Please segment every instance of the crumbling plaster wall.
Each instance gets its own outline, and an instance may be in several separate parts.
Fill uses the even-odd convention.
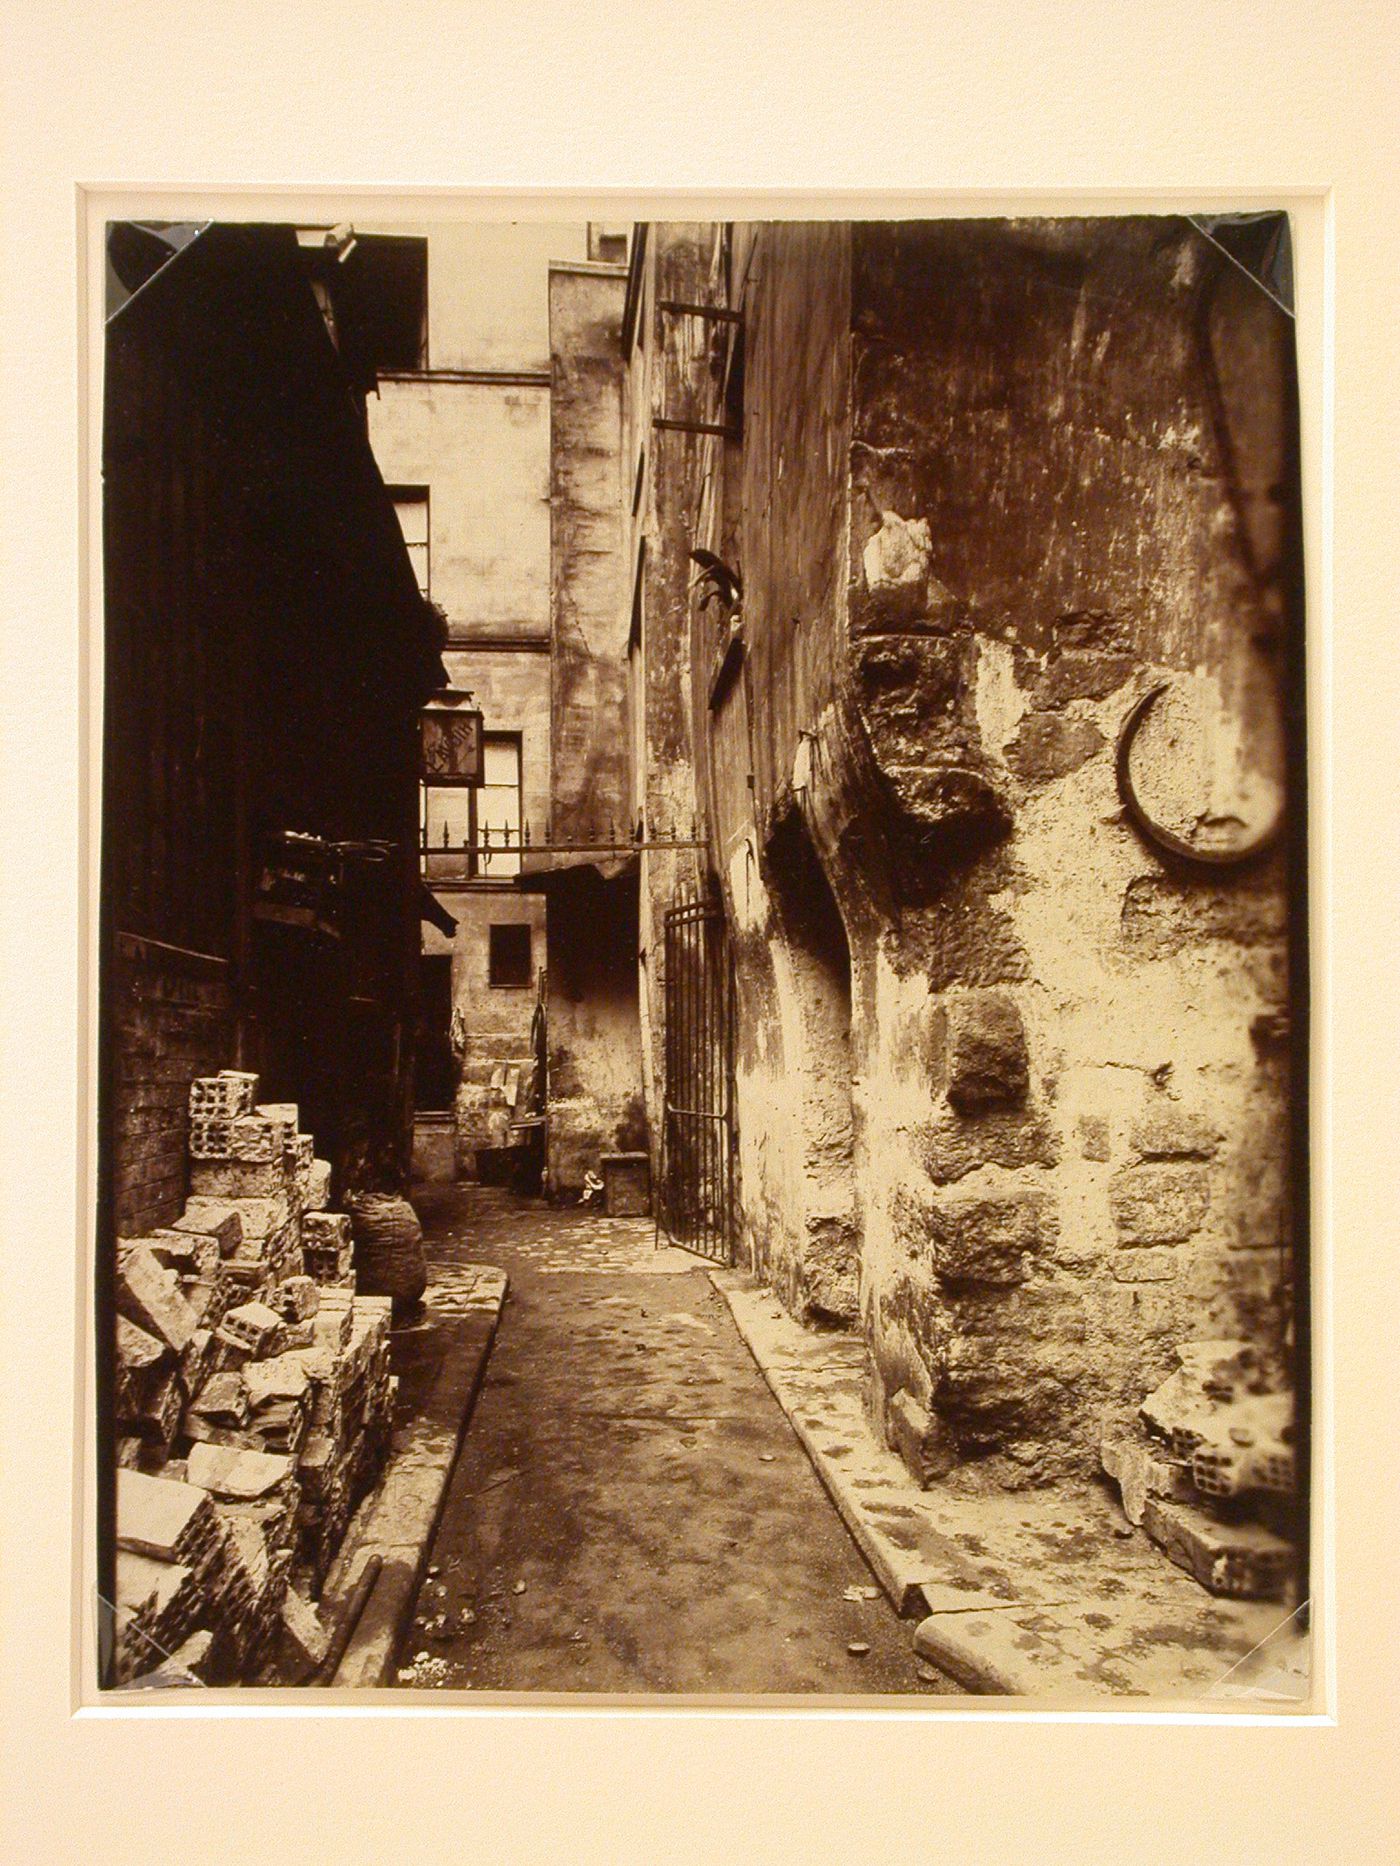
[[[634,595],[637,600],[635,639],[629,663],[633,710],[631,814],[652,838],[688,839],[701,811],[695,717],[691,627],[691,560],[700,485],[712,450],[703,437],[653,427],[654,418],[704,418],[709,336],[695,321],[661,313],[658,301],[704,302],[717,229],[692,223],[655,223],[650,229],[637,311],[638,328],[624,387],[625,470],[621,489],[625,510],[636,504],[625,534],[630,583],[623,629],[630,627]],[[643,852],[639,898],[639,988],[643,1011],[643,1064],[654,1174],[659,1167],[664,1089],[665,951],[664,918],[668,908],[703,891],[705,864],[696,851],[664,849]]]
[[[727,784],[717,819],[741,961],[740,1103],[744,1197],[755,1260],[802,1250],[793,1108],[784,1098],[782,967],[742,963],[778,930],[762,880],[763,842],[783,809],[800,808],[839,902],[851,946],[855,1156],[863,1232],[861,1304],[874,1358],[873,1404],[905,1456],[925,1475],[956,1466],[1011,1486],[1092,1467],[1103,1411],[1133,1405],[1169,1370],[1171,1344],[1194,1334],[1279,1338],[1288,1308],[1285,886],[1281,855],[1237,873],[1169,867],[1123,818],[1112,753],[1123,715],[1156,675],[1189,676],[1187,697],[1140,739],[1140,780],[1164,821],[1209,836],[1215,817],[1267,815],[1278,790],[1281,659],[1293,600],[1290,334],[1285,319],[1183,222],[966,223],[765,230],[749,301],[743,528],[748,698],[754,717],[754,806]],[[1216,758],[1194,757],[1193,717],[1213,726]],[[849,304],[849,338],[828,319]]]
[[[631,584],[624,550],[622,365],[620,333],[627,272],[622,266],[573,262],[551,267],[551,830],[555,839],[629,838],[631,802],[626,624],[621,619]],[[547,1176],[551,1192],[574,1192],[605,1151],[645,1145],[637,963],[637,885],[626,877],[603,885],[585,874],[553,895],[549,923],[549,1130]]]
[[[856,1320],[859,1310],[861,1181],[867,1175],[859,1106],[848,1085],[864,1051],[874,920],[862,906],[860,865],[831,859],[840,833],[813,769],[814,731],[859,731],[844,693],[849,424],[849,232],[840,225],[776,223],[738,231],[733,266],[744,280],[745,377],[741,455],[727,496],[738,505],[715,530],[737,530],[745,651],[744,668],[712,712],[709,700],[717,653],[713,630],[696,632],[694,728],[734,942],[737,1020],[735,1070],[743,1255],[801,1315],[829,1323]],[[834,897],[827,913],[813,916],[815,893],[802,878],[806,857],[783,861],[784,842],[823,865]],[[848,952],[849,980],[835,985],[834,941],[812,923],[838,915]]]
[[[1156,674],[1190,675],[1210,721],[1234,722],[1234,790],[1264,810],[1279,777],[1278,654],[1290,597],[1287,320],[1181,221],[858,229],[854,246],[850,664],[870,745],[897,802],[896,921],[880,935],[875,1040],[867,1051],[867,1298],[880,1406],[902,1387],[914,1402],[919,1459],[987,1456],[986,1472],[1010,1484],[1091,1466],[1103,1410],[1134,1406],[1169,1368],[1171,1345],[1190,1335],[1280,1336],[1287,1278],[1283,1084],[1276,1043],[1287,994],[1282,863],[1235,874],[1170,869],[1123,818],[1112,748],[1128,706]],[[1207,770],[1181,717],[1142,742],[1142,783],[1177,829],[1211,800]]]
[[[623,877],[605,884],[582,881],[555,895],[550,908],[552,950],[548,986],[549,1098],[547,1190],[556,1197],[577,1194],[588,1171],[597,1173],[603,1152],[645,1150],[648,1132],[642,1089],[635,949],[638,898],[635,877]]]
[[[625,637],[617,628],[625,575],[620,524],[621,370],[619,334],[625,279],[621,267],[581,264],[551,267],[549,284],[551,344],[550,555],[552,694],[551,727],[551,827],[556,838],[625,833],[628,802]]]

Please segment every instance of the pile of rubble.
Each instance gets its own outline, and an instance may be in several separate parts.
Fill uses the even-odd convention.
[[[1292,1398],[1281,1361],[1242,1341],[1192,1341],[1177,1348],[1178,1369],[1141,1404],[1136,1430],[1106,1431],[1101,1448],[1103,1468],[1119,1484],[1124,1511],[1177,1563],[1214,1594],[1238,1598],[1280,1599],[1296,1570],[1296,1553],[1290,1537],[1296,1493]]]
[[[349,1218],[327,1210],[331,1177],[291,1104],[256,1104],[257,1077],[230,1071],[193,1082],[190,1094],[191,1194],[176,1224],[117,1244],[117,1564],[112,1663],[115,1683],[235,1682],[277,1663],[282,1676],[305,1675],[323,1659],[327,1642],[313,1604],[356,1505],[380,1472],[388,1451],[395,1382],[389,1371],[389,1298],[356,1295]]]

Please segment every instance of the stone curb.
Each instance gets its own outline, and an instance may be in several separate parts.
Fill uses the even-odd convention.
[[[912,1618],[927,1610],[922,1586],[927,1564],[877,1531],[841,1468],[829,1456],[798,1410],[795,1394],[765,1352],[745,1313],[742,1298],[756,1293],[755,1287],[739,1279],[739,1273],[721,1269],[710,1272],[710,1282],[724,1298],[742,1339],[808,1456],[830,1498],[899,1617]]]
[[[967,1609],[1003,1608],[1005,1603],[969,1591],[955,1550],[947,1549],[947,1561],[930,1561],[928,1549],[904,1549],[873,1522],[862,1494],[853,1487],[851,1473],[829,1454],[799,1408],[799,1397],[765,1350],[746,1312],[745,1297],[759,1297],[759,1287],[739,1272],[721,1269],[710,1272],[711,1283],[724,1298],[740,1334],[841,1517],[898,1616],[920,1620],[913,1639],[916,1652],[951,1677],[966,1693],[982,1695],[1021,1695],[1033,1692],[1035,1680],[998,1655],[994,1658],[960,1635]]]
[[[325,1590],[330,1617],[343,1611],[367,1562],[377,1554],[383,1562],[330,1684],[333,1688],[374,1688],[392,1684],[391,1668],[420,1586],[453,1471],[491,1353],[509,1283],[504,1272],[483,1266],[483,1275],[444,1359],[424,1409],[394,1448],[384,1480],[368,1501],[351,1550],[339,1560]]]

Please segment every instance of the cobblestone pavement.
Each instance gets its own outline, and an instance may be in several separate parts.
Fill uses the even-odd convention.
[[[655,1246],[651,1221],[607,1218],[465,1186],[419,1194],[435,1286],[448,1291],[454,1267],[478,1260],[506,1270],[511,1288],[487,1375],[452,1483],[396,1678],[400,1685],[492,1692],[897,1695],[946,1692],[954,1688],[912,1652],[912,1625],[896,1619],[850,1539],[697,1257]]]

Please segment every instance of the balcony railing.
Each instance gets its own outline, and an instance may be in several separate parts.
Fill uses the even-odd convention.
[[[426,824],[420,831],[420,851],[424,877],[430,881],[508,880],[521,871],[531,872],[549,866],[549,858],[559,854],[588,854],[614,859],[642,851],[698,849],[708,846],[702,823],[692,819],[689,836],[661,831],[648,834],[640,827],[630,836],[610,822],[605,830],[574,838],[534,837],[528,821],[520,831],[506,828],[480,828],[474,844],[468,837],[454,843],[445,824],[439,837],[431,836]]]

